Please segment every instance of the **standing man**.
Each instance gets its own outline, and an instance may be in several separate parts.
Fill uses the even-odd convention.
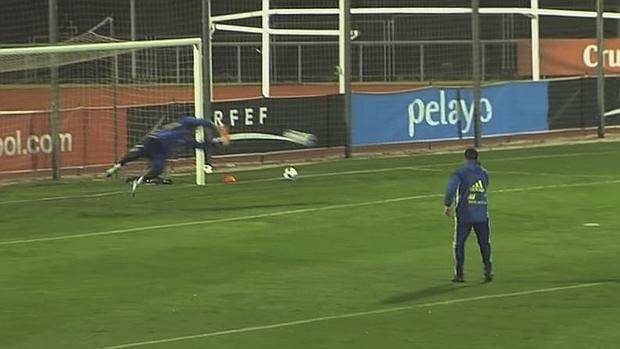
[[[484,281],[489,282],[493,280],[491,260],[491,251],[489,221],[487,207],[487,193],[489,180],[487,171],[483,168],[478,160],[478,151],[473,148],[467,148],[464,153],[465,164],[453,172],[447,186],[444,198],[444,214],[452,218],[452,203],[456,200],[456,228],[454,240],[455,274],[452,282],[461,283],[465,281],[464,276],[465,242],[472,229],[475,231],[482,258],[484,269]]]

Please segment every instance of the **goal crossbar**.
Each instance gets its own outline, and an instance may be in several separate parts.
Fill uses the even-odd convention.
[[[15,55],[23,55],[63,53],[94,51],[140,50],[141,49],[182,46],[201,46],[201,38],[185,38],[183,39],[145,40],[141,41],[133,41],[102,43],[78,44],[64,44],[41,46],[24,47],[0,48],[0,56]]]

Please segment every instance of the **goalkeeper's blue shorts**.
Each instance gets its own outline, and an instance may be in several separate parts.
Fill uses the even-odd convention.
[[[166,162],[167,151],[162,143],[156,138],[148,137],[139,151],[142,156],[149,159],[151,173],[161,174],[164,171]]]

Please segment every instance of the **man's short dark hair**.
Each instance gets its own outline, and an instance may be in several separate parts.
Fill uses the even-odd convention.
[[[478,152],[475,148],[469,147],[471,148],[467,148],[464,153],[464,157],[468,160],[477,160],[478,158]]]

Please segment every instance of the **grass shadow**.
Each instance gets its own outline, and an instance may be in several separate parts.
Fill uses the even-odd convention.
[[[122,212],[114,211],[91,211],[89,212],[77,212],[75,217],[82,218],[112,218],[131,217],[135,217],[144,216],[143,212],[135,211],[126,211]]]
[[[192,207],[184,208],[184,211],[207,211],[214,212],[237,211],[245,210],[264,209],[269,209],[286,208],[292,210],[307,207],[319,207],[326,204],[322,202],[304,202],[302,203],[276,203],[270,204],[266,203],[260,204],[261,203],[253,204],[238,205],[222,206],[211,206],[207,208],[203,207]]]
[[[394,295],[386,299],[381,302],[383,304],[394,304],[417,301],[423,299],[435,296],[440,295],[446,294],[458,291],[466,288],[466,284],[455,284],[448,283],[429,287],[413,291],[406,292]]]

